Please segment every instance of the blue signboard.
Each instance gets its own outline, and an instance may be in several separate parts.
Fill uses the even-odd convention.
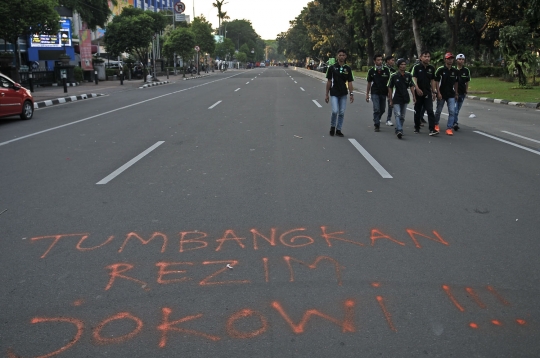
[[[38,47],[59,48],[67,46],[71,46],[72,42],[71,25],[71,19],[61,19],[60,22],[61,27],[59,33],[54,35],[36,34],[32,34],[30,37],[30,47]]]

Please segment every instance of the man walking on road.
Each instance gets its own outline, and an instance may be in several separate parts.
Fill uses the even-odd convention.
[[[388,91],[387,83],[390,77],[390,70],[383,65],[382,55],[376,54],[373,58],[375,66],[368,70],[367,78],[366,102],[369,102],[371,92],[371,98],[373,105],[373,110],[374,132],[380,132],[380,120],[385,111]]]
[[[430,63],[431,55],[429,51],[422,51],[420,58],[421,62],[413,67],[412,74],[413,80],[415,84],[416,98],[414,109],[415,113],[414,118],[414,133],[419,134],[424,112],[425,110],[428,114],[429,134],[431,137],[440,133],[435,128],[435,116],[433,110],[433,102],[435,99],[436,90],[434,78],[435,68]]]
[[[397,63],[398,69],[397,73],[392,74],[388,83],[388,92],[389,104],[393,107],[396,123],[395,131],[398,138],[401,139],[403,135],[403,123],[404,123],[407,105],[410,101],[408,90],[410,89],[414,104],[416,102],[414,82],[410,73],[405,71],[406,67],[406,59],[398,59]]]
[[[457,62],[458,78],[458,97],[455,108],[454,119],[454,123],[453,127],[455,131],[458,131],[460,128],[458,124],[458,115],[468,92],[469,83],[471,79],[470,72],[468,68],[464,66],[465,60],[465,56],[462,54],[458,54],[456,58]]]
[[[389,70],[391,75],[394,73],[396,73],[396,69],[394,67],[395,63],[395,59],[393,55],[389,55],[385,57],[385,65]],[[393,126],[393,124],[391,119],[393,110],[393,106],[390,103],[390,101],[391,97],[388,97],[388,113],[386,123],[387,126]]]
[[[435,75],[437,98],[437,108],[435,114],[435,129],[439,132],[439,126],[440,116],[445,103],[447,104],[448,112],[448,117],[446,133],[447,135],[452,136],[456,103],[458,98],[458,71],[454,66],[453,68],[454,57],[452,53],[449,52],[445,54],[445,66],[442,66],[437,69]]]
[[[343,123],[347,100],[347,94],[349,94],[351,104],[354,100],[353,93],[353,87],[352,83],[354,80],[352,70],[345,62],[347,55],[345,49],[340,49],[337,53],[337,62],[328,68],[326,75],[327,80],[326,89],[325,102],[327,103],[331,102],[332,111],[331,118],[330,136],[336,135],[340,137],[344,136],[341,131]]]

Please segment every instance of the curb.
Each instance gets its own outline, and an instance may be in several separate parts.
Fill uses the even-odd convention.
[[[138,88],[144,88],[160,85],[166,84],[171,82],[169,81],[161,81],[159,82],[153,82],[150,84],[146,84]]]
[[[34,105],[34,109],[42,108],[50,106],[64,103],[73,102],[78,100],[82,100],[106,95],[104,94],[98,94],[92,93],[90,94],[84,94],[76,96],[74,96],[59,98],[51,100],[47,100],[39,102],[35,102]]]
[[[207,74],[203,75],[195,76],[187,78],[183,78],[184,81],[189,80],[200,78],[210,76],[210,74]]]

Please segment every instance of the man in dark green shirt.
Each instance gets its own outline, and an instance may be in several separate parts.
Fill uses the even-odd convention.
[[[471,79],[470,72],[468,68],[464,66],[465,60],[466,60],[464,54],[459,54],[456,56],[458,75],[458,99],[455,106],[454,125],[453,124],[454,131],[458,131],[460,128],[458,124],[458,116],[461,108],[468,92],[469,83]]]
[[[397,59],[398,72],[392,74],[388,83],[388,95],[390,106],[393,107],[396,123],[395,131],[398,138],[401,139],[403,135],[403,127],[407,106],[410,101],[408,90],[410,89],[414,104],[416,102],[415,87],[411,74],[405,71],[406,67],[406,63],[405,59]]]
[[[382,55],[376,54],[373,58],[375,66],[368,70],[367,78],[366,101],[369,102],[371,92],[371,98],[373,105],[373,114],[374,128],[375,132],[380,132],[380,120],[385,111],[388,91],[387,85],[390,75],[390,71],[387,67],[383,65]]]
[[[347,94],[349,94],[351,104],[354,100],[353,95],[353,87],[352,83],[354,80],[352,70],[345,62],[347,55],[345,49],[340,49],[337,53],[337,62],[328,68],[326,75],[327,80],[326,89],[325,102],[328,103],[331,101],[332,108],[331,121],[330,136],[336,135],[343,138],[344,134],[341,131],[343,123],[347,100]],[[336,118],[337,120],[337,128],[336,125]]]
[[[395,62],[395,58],[393,55],[389,55],[385,57],[385,65],[389,70],[391,75],[394,73],[396,73],[396,69],[394,68]],[[386,123],[387,126],[393,126],[392,120],[391,119],[392,117],[393,107],[390,103],[390,101],[391,97],[388,97],[388,113]]]
[[[436,128],[437,132],[440,128],[438,127],[441,113],[445,103],[447,104],[448,110],[448,117],[446,135],[453,136],[453,129],[455,109],[455,103],[457,102],[458,92],[458,72],[456,68],[451,65],[453,65],[454,57],[452,53],[449,52],[445,54],[445,65],[440,67],[436,71],[435,75],[437,98],[437,108],[435,114],[435,120]]]

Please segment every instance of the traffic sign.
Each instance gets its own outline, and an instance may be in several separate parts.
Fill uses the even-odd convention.
[[[183,2],[179,1],[177,2],[175,2],[174,7],[176,13],[183,13],[185,10],[185,4]]]
[[[195,51],[198,51],[196,52],[200,51],[200,47],[199,46],[195,46]]]

